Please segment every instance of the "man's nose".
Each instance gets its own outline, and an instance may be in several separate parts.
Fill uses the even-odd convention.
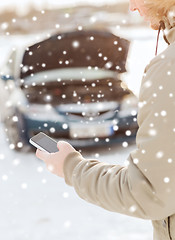
[[[136,5],[134,0],[130,0],[130,2],[129,7],[130,11],[134,11],[137,10]]]

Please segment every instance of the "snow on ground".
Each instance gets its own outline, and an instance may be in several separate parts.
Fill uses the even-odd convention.
[[[54,240],[58,239],[65,240],[71,239],[98,240],[148,240],[152,239],[152,229],[151,222],[122,215],[116,213],[112,213],[87,203],[79,198],[71,187],[67,186],[63,180],[53,175],[46,170],[44,163],[36,158],[34,153],[30,153],[26,154],[17,152],[10,150],[6,142],[4,133],[0,124],[0,211],[1,215],[0,220],[0,239],[7,240]],[[135,39],[132,43],[132,47],[130,51],[128,66],[129,71],[125,78],[128,83],[130,83],[132,90],[138,93],[142,73],[148,60],[152,58],[154,53],[155,38],[143,40]],[[112,163],[118,163],[123,164],[129,154],[135,147],[134,143],[127,148],[124,148],[119,145],[111,148],[111,150],[105,149],[98,149],[83,152],[84,157],[93,158],[99,154],[99,160]],[[4,40],[0,39],[1,61],[5,54],[5,44],[11,46],[7,44],[7,39]],[[11,44],[13,43],[11,38]]]

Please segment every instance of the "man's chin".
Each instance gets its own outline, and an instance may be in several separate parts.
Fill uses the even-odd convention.
[[[159,30],[159,26],[160,25],[156,24],[151,23],[150,25],[153,30]]]

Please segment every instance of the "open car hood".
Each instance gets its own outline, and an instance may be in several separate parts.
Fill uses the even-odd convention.
[[[77,31],[57,34],[48,39],[37,43],[29,47],[24,53],[23,59],[22,61],[23,67],[21,68],[20,77],[22,79],[43,71],[47,71],[55,69],[71,68],[75,67],[88,67],[88,66],[101,68],[102,69],[112,70],[117,72],[122,73],[126,71],[125,66],[126,61],[129,47],[129,41],[114,35],[110,32],[98,31],[90,30],[92,31]]]

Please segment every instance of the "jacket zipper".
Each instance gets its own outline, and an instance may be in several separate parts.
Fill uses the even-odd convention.
[[[168,217],[168,231],[170,240],[172,240],[170,229],[170,217]]]

